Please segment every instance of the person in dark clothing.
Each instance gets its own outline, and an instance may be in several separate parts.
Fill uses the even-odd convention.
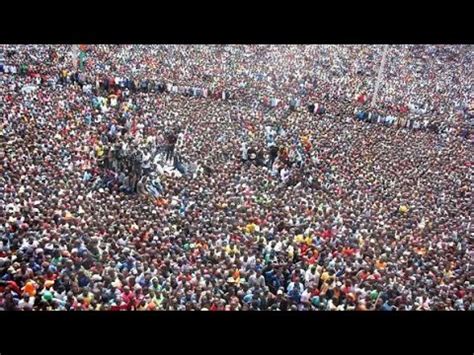
[[[145,92],[147,91],[147,84],[145,80],[142,80],[140,83],[140,91]]]
[[[129,79],[125,79],[123,82],[123,87],[128,89],[129,90],[131,89],[130,82],[130,80]]]
[[[106,78],[102,81],[102,85],[101,86],[105,92],[108,92],[109,88],[109,82],[107,78]]]
[[[164,84],[160,83],[157,86],[158,90],[157,90],[160,94],[165,92],[166,89]]]
[[[274,145],[269,148],[270,159],[269,160],[269,166],[271,167],[278,156],[279,149],[278,146]]]
[[[174,151],[176,142],[177,142],[177,137],[175,133],[168,133],[166,137],[166,159],[167,161],[171,159],[173,156]]]
[[[205,174],[207,175],[211,175],[213,173],[213,169],[208,166],[207,164],[203,164],[202,166]]]
[[[251,163],[255,163],[257,158],[257,152],[255,148],[251,147],[248,151],[248,156],[249,160]]]
[[[178,154],[174,154],[173,161],[174,168],[178,170],[181,174],[186,175],[187,170],[186,169],[185,165],[183,163],[181,156]]]
[[[256,161],[256,165],[259,166],[266,166],[265,162],[266,164],[265,154],[263,150],[261,150],[257,152]]]

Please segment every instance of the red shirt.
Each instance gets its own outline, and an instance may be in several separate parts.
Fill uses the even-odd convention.
[[[321,234],[321,237],[325,239],[331,238],[332,234],[332,231],[329,229],[324,230]]]
[[[130,305],[134,299],[135,298],[133,293],[131,292],[128,293],[128,296],[124,291],[122,294],[122,298],[124,302],[128,305]]]
[[[46,276],[46,280],[56,280],[57,276],[57,274],[56,274],[52,273],[54,274],[48,275]]]
[[[302,255],[305,255],[308,250],[308,245],[305,243],[300,246],[300,250]]]
[[[342,285],[341,291],[342,293],[347,294],[351,292],[351,287],[348,287],[344,285],[343,287]]]
[[[307,259],[306,260],[307,263],[311,265],[314,265],[316,263],[317,259],[317,255],[313,255],[311,258]]]
[[[11,288],[10,289],[19,295],[21,295],[21,291],[16,282],[14,281],[7,281],[7,285]],[[5,288],[4,287],[0,287],[0,292],[2,292],[3,293]]]
[[[346,256],[350,256],[354,255],[354,251],[355,252],[353,248],[348,248],[343,250],[343,255]]]

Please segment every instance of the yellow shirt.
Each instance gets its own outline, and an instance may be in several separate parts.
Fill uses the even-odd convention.
[[[104,150],[103,148],[99,146],[99,147],[96,148],[96,153],[98,157],[100,157],[104,154]]]
[[[90,293],[85,297],[84,296],[84,301],[88,302],[86,303],[89,304],[90,304],[93,299],[93,295],[94,294]]]
[[[257,226],[253,223],[249,223],[251,224],[247,224],[247,226],[245,228],[247,233],[251,233],[250,234],[254,232]]]
[[[453,272],[449,270],[448,270],[444,272],[444,276],[450,278],[453,276]]]
[[[296,235],[294,238],[294,242],[299,244],[304,242],[304,238],[302,234],[298,234],[300,235]]]
[[[321,278],[322,281],[327,281],[330,277],[329,273],[327,271],[323,272],[323,273],[320,278]]]

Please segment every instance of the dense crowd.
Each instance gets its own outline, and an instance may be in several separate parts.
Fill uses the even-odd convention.
[[[474,111],[472,46],[258,45],[81,45],[3,45],[0,71],[0,310],[472,310],[473,206],[473,175]]]

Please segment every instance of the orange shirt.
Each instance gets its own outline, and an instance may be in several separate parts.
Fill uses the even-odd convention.
[[[31,297],[35,296],[36,294],[36,288],[33,283],[34,282],[27,282],[24,287],[24,292],[26,293]]]
[[[386,262],[380,261],[382,260],[377,260],[375,264],[375,267],[380,270],[380,269],[384,269],[386,266]]]

